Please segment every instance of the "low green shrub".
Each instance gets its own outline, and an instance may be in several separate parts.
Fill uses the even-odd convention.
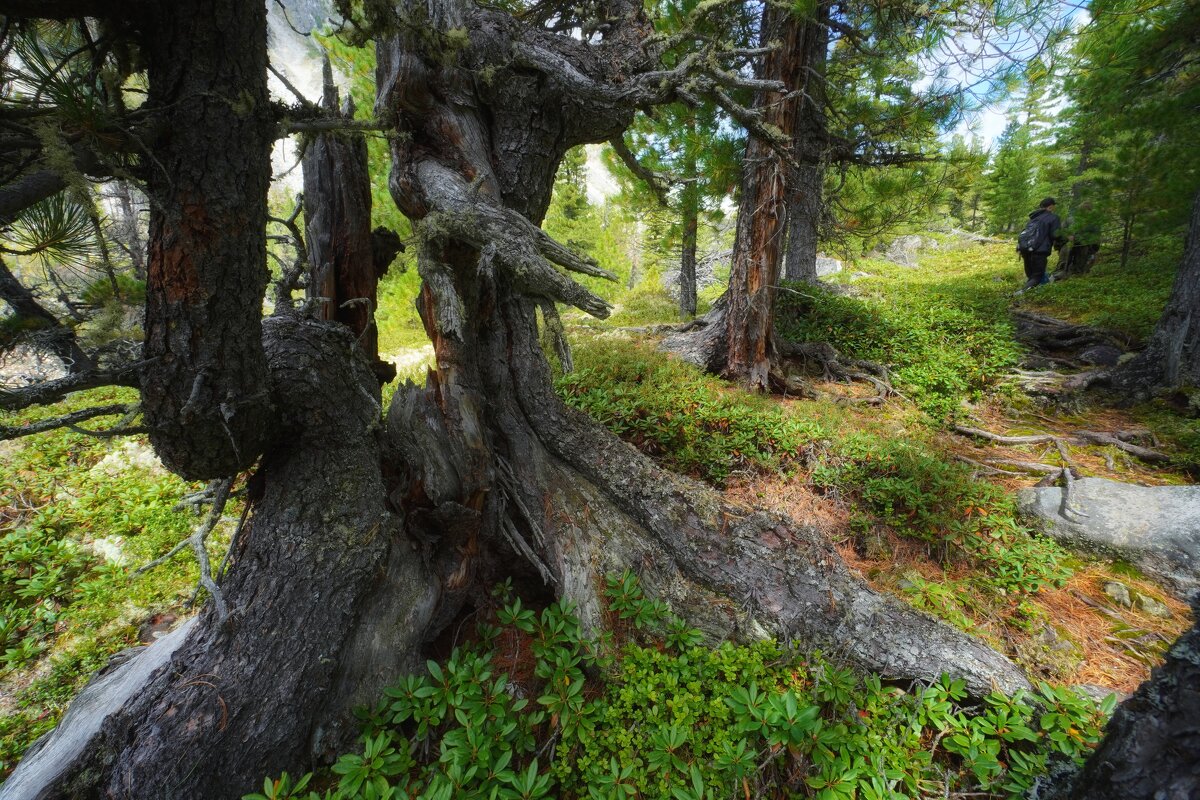
[[[720,484],[738,469],[778,469],[799,456],[824,433],[816,423],[781,414],[778,405],[769,399],[726,389],[727,385],[691,366],[668,357],[645,345],[593,340],[575,346],[575,371],[557,378],[556,389],[567,403],[585,412],[613,431],[674,469]]]
[[[953,555],[965,555],[983,574],[980,579],[1005,592],[1036,592],[1042,585],[1062,585],[1070,575],[1065,552],[1051,540],[1033,534],[1017,521],[1015,501],[1002,486],[973,479],[967,466],[949,461],[924,447],[902,439],[884,438],[872,434],[852,433],[830,446],[828,456],[813,469],[812,480],[816,486],[837,490],[858,500],[874,517],[902,535],[924,541],[946,561]]]
[[[196,518],[174,508],[182,496],[198,487],[171,475],[134,469],[92,470],[117,444],[62,428],[10,444],[5,455],[5,478],[0,504],[0,690],[10,693],[11,702],[0,722],[0,779],[4,776],[34,739],[53,726],[80,686],[117,651],[138,643],[138,626],[154,613],[179,612],[195,584],[195,560],[182,556],[140,577],[133,570],[163,553],[188,534]],[[54,408],[0,414],[0,425],[15,426],[40,418],[92,406],[131,402],[137,395],[128,389],[105,389],[75,394]],[[101,557],[96,544],[101,540],[120,552],[120,562]],[[212,542],[215,549],[223,544],[219,536]]]
[[[644,598],[635,579],[629,574],[608,581],[607,595],[617,632],[627,625],[632,636],[619,648],[610,637],[594,642],[581,638],[579,622],[566,606],[555,604],[536,614],[503,590],[496,624],[482,623],[477,644],[456,649],[444,665],[429,661],[427,674],[404,677],[365,718],[361,750],[338,759],[323,795],[308,788],[314,776],[272,778],[242,800],[375,800],[394,797],[529,800],[551,798],[702,800],[735,796],[889,800],[968,792],[987,797],[1020,797],[1045,770],[1047,757],[1056,753],[1080,763],[1099,738],[1112,701],[1098,708],[1087,698],[1043,684],[1034,695],[993,693],[979,702],[968,699],[962,682],[948,679],[904,690],[837,666],[821,655],[789,653],[773,642],[706,647],[659,602]],[[532,678],[515,679],[498,668],[516,642],[530,649],[535,664]],[[674,641],[655,639],[673,628],[688,634]]]
[[[1182,256],[1183,242],[1180,236],[1167,236],[1145,243],[1124,267],[1120,266],[1119,252],[1102,250],[1096,266],[1087,275],[1047,285],[1022,296],[1021,305],[1076,322],[1126,334],[1144,340],[1153,330],[1165,306]]]

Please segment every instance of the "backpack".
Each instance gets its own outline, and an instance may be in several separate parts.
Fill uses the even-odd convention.
[[[1039,216],[1031,218],[1018,236],[1017,241],[1017,250],[1021,253],[1030,253],[1034,252],[1041,239],[1042,227]]]

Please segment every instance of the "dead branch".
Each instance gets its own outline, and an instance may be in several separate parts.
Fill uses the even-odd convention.
[[[0,441],[9,440],[66,427],[71,428],[78,432],[96,436],[123,435],[110,431],[91,431],[75,427],[78,423],[99,417],[121,415],[125,416],[138,413],[138,405],[116,404],[90,408],[16,427],[0,426]],[[141,429],[134,429],[134,432],[141,432]]]
[[[999,475],[1007,476],[1011,477],[1020,475],[1022,473],[1001,469],[988,463],[981,462],[961,455],[955,455],[955,460],[966,464],[975,468],[975,477],[979,474],[994,476]]]
[[[1115,435],[1099,432],[1079,430],[1074,432],[1073,436],[1093,444],[1105,446],[1111,446],[1135,456],[1144,461],[1151,463],[1167,463],[1171,460],[1170,456],[1155,450],[1130,443],[1119,438]]]
[[[986,463],[992,465],[1008,466],[1023,472],[1046,475],[1057,475],[1062,472],[1063,468],[1058,466],[1034,462],[1030,462],[1012,459],[998,458],[994,459],[988,459]]]
[[[668,203],[668,192],[670,179],[668,175],[654,171],[642,164],[629,149],[622,135],[611,138],[609,143],[613,150],[632,173],[646,184],[651,190],[660,205],[665,207]]]
[[[1057,441],[1059,437],[1051,434],[1045,434],[1014,436],[1006,436],[995,434],[985,430],[962,425],[954,425],[954,431],[961,434],[987,440],[997,444],[1010,445],[1021,445],[1047,443],[1052,443]]]
[[[229,613],[221,591],[213,579],[206,543],[207,539],[221,519],[224,508],[229,498],[231,488],[235,478],[231,477],[211,482],[207,490],[212,495],[212,506],[208,515],[202,523],[197,526],[189,536],[178,543],[168,552],[137,569],[135,574],[140,575],[164,563],[172,558],[186,547],[191,546],[199,565],[199,585],[208,591],[213,598],[217,608],[218,620],[224,620]]]
[[[73,374],[57,379],[19,388],[0,387],[0,410],[18,410],[37,405],[45,405],[57,402],[72,392],[108,386],[120,386],[137,387],[140,371],[146,362],[138,362],[115,369],[100,371],[86,371]]]
[[[295,251],[295,259],[290,266],[281,265],[281,274],[273,288],[276,311],[291,311],[296,307],[291,293],[299,287],[299,280],[306,274],[308,266],[308,256],[304,238],[297,221],[303,209],[303,193],[297,197],[296,206],[287,219],[270,216],[269,220],[284,227],[288,232],[288,236],[282,238],[287,239]]]

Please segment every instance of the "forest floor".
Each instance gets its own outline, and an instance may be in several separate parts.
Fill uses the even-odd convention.
[[[643,449],[695,476],[715,481],[737,503],[777,508],[828,533],[847,562],[874,585],[987,640],[1036,677],[1060,684],[1086,685],[1128,693],[1147,677],[1167,645],[1191,624],[1189,608],[1129,564],[1098,561],[1048,545],[1031,551],[1015,546],[995,559],[975,558],[949,533],[963,516],[993,515],[998,527],[1017,529],[1021,538],[1038,539],[1015,514],[1010,501],[1019,489],[1037,485],[1046,475],[1009,468],[994,476],[986,461],[1071,466],[1077,474],[1145,485],[1191,483],[1200,462],[1199,426],[1159,402],[1119,408],[1104,397],[1028,391],[1029,375],[1046,373],[1041,353],[1018,342],[1013,314],[1028,311],[1111,332],[1113,339],[1135,344],[1150,332],[1169,291],[1172,271],[1148,260],[1126,270],[1104,260],[1090,275],[1016,295],[1023,278],[1019,260],[1008,246],[928,236],[914,268],[874,259],[850,266],[823,287],[792,286],[781,293],[778,328],[789,340],[831,342],[843,356],[875,360],[891,368],[897,393],[878,406],[860,402],[877,392],[868,385],[813,382],[818,399],[774,398],[770,422],[747,423],[768,428],[789,419],[815,426],[800,458],[748,456],[727,473],[708,462],[722,455],[686,452],[697,437],[713,437],[712,430],[670,430],[671,381],[618,367],[619,356],[598,355],[586,340],[579,348],[577,368],[598,371],[597,379],[564,379],[584,407]],[[1107,446],[997,445],[953,432],[954,423],[1006,435],[1052,434],[1064,437],[1079,429],[1140,432],[1173,456],[1170,465],[1150,464]],[[1104,591],[1113,582],[1164,603],[1172,614],[1168,619],[1123,606]],[[618,332],[580,321],[611,352]],[[1005,572],[1040,570],[1036,585],[1006,580]],[[679,411],[685,411],[698,389],[693,385],[678,398]],[[644,340],[643,325],[626,342],[636,352]],[[738,389],[707,384],[708,389],[737,398]],[[897,459],[897,446],[920,456]],[[862,468],[873,458],[886,469]],[[632,401],[633,413],[613,410]],[[591,392],[608,394],[597,403]]]
[[[964,437],[951,430],[955,422],[1001,434],[1145,429],[1173,459],[1168,465],[1150,466],[1108,447],[1072,446],[1068,457],[1081,474],[1146,484],[1191,482],[1200,461],[1200,425],[1159,404],[1120,409],[1099,399],[1028,394],[1019,371],[1031,353],[1015,339],[1012,312],[1022,308],[1119,332],[1131,340],[1146,336],[1165,300],[1172,272],[1149,257],[1125,271],[1103,261],[1091,275],[1014,297],[1023,276],[1009,245],[979,245],[936,236],[912,269],[872,259],[849,267],[825,288],[794,287],[780,295],[779,331],[792,340],[829,341],[844,355],[888,364],[897,392],[878,406],[847,401],[873,393],[865,387],[815,380],[816,399],[754,397],[657,353],[643,326],[677,320],[625,313],[609,324],[569,317],[578,369],[557,379],[563,397],[670,467],[713,483],[739,504],[774,507],[827,533],[848,563],[875,586],[988,640],[1041,680],[1128,692],[1146,678],[1168,643],[1190,624],[1188,608],[1127,564],[1089,561],[1035,535],[1014,515],[1013,493],[1040,480],[1041,475],[980,475],[976,464],[999,458],[1062,465],[1063,453],[1045,445],[1004,447]],[[0,499],[0,778],[34,739],[54,725],[75,692],[115,651],[151,640],[190,613],[197,569],[187,552],[148,573],[137,570],[187,536],[197,517],[181,498],[203,487],[178,480],[147,459],[145,442],[113,443],[62,430],[4,445]],[[1111,581],[1164,603],[1172,615],[1165,619],[1117,604],[1103,589]],[[381,348],[403,363],[400,378],[420,379],[429,351],[384,341]],[[233,503],[209,547],[219,563],[241,507]],[[104,389],[66,401],[79,407],[127,393]],[[28,421],[36,414],[0,415],[2,424]],[[665,296],[643,308],[670,309]]]

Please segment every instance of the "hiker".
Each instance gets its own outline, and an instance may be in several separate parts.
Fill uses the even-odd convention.
[[[1059,231],[1061,223],[1059,217],[1052,212],[1056,202],[1054,198],[1048,197],[1041,201],[1039,208],[1029,215],[1029,222],[1018,237],[1017,250],[1023,259],[1025,273],[1027,280],[1021,291],[1025,291],[1042,284],[1049,282],[1046,272],[1048,258],[1054,247],[1060,240]]]

